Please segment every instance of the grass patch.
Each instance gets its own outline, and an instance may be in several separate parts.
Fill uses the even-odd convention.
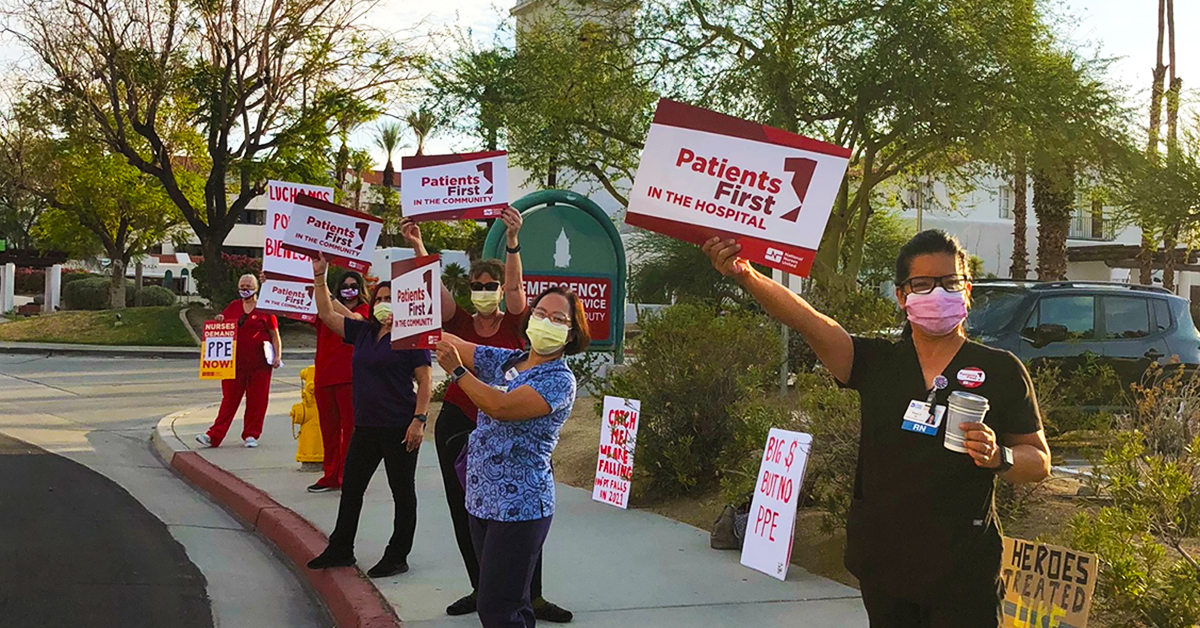
[[[66,311],[13,320],[0,325],[0,341],[4,341],[131,346],[196,346],[179,317],[179,307],[162,307],[130,308],[117,311]],[[122,321],[116,320],[119,313]]]

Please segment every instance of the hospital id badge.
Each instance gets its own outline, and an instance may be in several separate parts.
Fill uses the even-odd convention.
[[[936,436],[946,411],[946,406],[935,406],[933,412],[930,411],[930,403],[912,399],[904,416],[902,428],[907,431],[932,436]]]

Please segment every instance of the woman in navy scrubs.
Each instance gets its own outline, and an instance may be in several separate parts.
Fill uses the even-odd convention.
[[[322,258],[313,260],[315,297],[321,321],[354,348],[352,367],[353,402],[355,425],[345,462],[343,484],[336,525],[326,550],[307,564],[312,569],[355,565],[354,543],[366,489],[380,462],[384,463],[395,506],[394,530],[383,557],[367,574],[372,577],[387,577],[408,571],[407,557],[412,548],[417,521],[415,471],[432,390],[431,352],[423,350],[392,350],[390,334],[392,321],[389,282],[376,285],[371,301],[372,317],[364,321],[354,320],[334,310],[326,282],[327,262]]]
[[[1023,364],[1012,354],[968,341],[964,329],[970,290],[966,252],[953,237],[934,229],[917,235],[901,249],[896,265],[896,296],[910,323],[899,341],[852,337],[834,320],[822,314],[796,294],[762,274],[737,255],[741,248],[734,240],[711,239],[703,248],[719,272],[734,278],[775,318],[797,330],[840,384],[858,391],[861,397],[861,440],[847,535],[846,567],[859,578],[871,628],[998,628],[1001,537],[993,502],[994,476],[1013,483],[1037,482],[1049,475],[1050,457],[1031,380]],[[947,398],[957,390],[988,398],[990,407],[982,422],[961,422],[967,454],[943,446]]]

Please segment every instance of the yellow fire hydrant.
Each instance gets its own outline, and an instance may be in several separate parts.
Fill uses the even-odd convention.
[[[315,402],[314,383],[315,366],[309,366],[301,371],[300,376],[303,383],[301,403],[293,405],[291,412],[293,424],[293,434],[298,442],[296,461],[303,463],[322,463],[324,457],[322,436],[320,427],[318,410]],[[299,435],[295,431],[295,425],[300,425]]]

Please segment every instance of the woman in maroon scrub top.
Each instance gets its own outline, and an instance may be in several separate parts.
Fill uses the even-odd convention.
[[[476,260],[470,267],[471,301],[477,313],[472,314],[458,307],[453,297],[443,284],[442,293],[443,330],[469,343],[505,349],[524,349],[524,342],[520,331],[527,300],[524,287],[518,235],[523,222],[520,212],[509,206],[500,216],[506,227],[506,257],[504,265],[496,260]],[[453,466],[476,426],[478,408],[455,382],[447,387],[435,429],[435,444],[456,539],[473,591],[449,606],[446,613],[453,616],[475,612],[480,569],[471,538],[465,491]],[[562,623],[572,621],[573,613],[543,599],[540,557],[530,586],[536,619]],[[418,255],[427,255],[418,224],[406,220],[402,225],[402,233]]]
[[[350,442],[354,424],[351,359],[354,349],[324,323],[319,320],[314,323],[317,330],[314,391],[322,437],[324,455],[323,464],[324,476],[306,490],[315,493],[339,490],[342,486],[345,455]],[[349,271],[340,278],[332,303],[334,310],[345,317],[361,321],[370,316],[371,312],[362,295],[365,288],[363,278],[357,272]]]
[[[242,437],[247,448],[257,447],[267,409],[272,370],[280,365],[281,345],[277,321],[274,315],[261,312],[256,308],[259,283],[255,275],[247,274],[239,279],[238,286],[240,299],[231,303],[215,320],[221,321],[228,320],[237,321],[235,365],[235,378],[222,381],[222,401],[215,422],[206,433],[198,436],[196,440],[204,446],[218,447],[225,438],[243,396],[247,399]],[[268,363],[264,349],[264,342],[270,342],[274,355],[273,360]]]

